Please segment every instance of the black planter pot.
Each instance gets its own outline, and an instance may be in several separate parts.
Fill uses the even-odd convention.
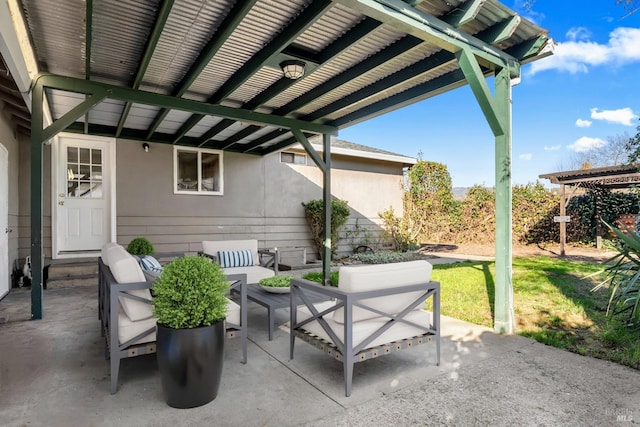
[[[213,400],[217,395],[220,383],[224,359],[224,347],[225,335],[224,320],[210,326],[188,329],[172,329],[158,324],[157,335],[157,358],[165,399],[168,405],[175,408],[191,408],[203,405]]]

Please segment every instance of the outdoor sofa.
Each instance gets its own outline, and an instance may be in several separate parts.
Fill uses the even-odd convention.
[[[258,241],[254,239],[249,239],[245,240],[236,240],[202,241],[202,253],[221,265],[225,274],[246,274],[248,284],[257,284],[261,279],[271,277],[278,274],[278,268],[279,256],[277,250],[263,249],[258,249]]]
[[[339,271],[339,284],[337,288],[302,279],[293,279],[291,283],[290,308],[290,359],[294,358],[294,345],[296,337],[309,343],[343,363],[345,390],[345,396],[350,396],[355,361],[360,362],[435,339],[436,349],[436,366],[440,361],[440,284],[430,280],[432,265],[424,260],[407,262],[376,265],[343,266]],[[335,300],[318,303],[313,303],[309,297],[309,291],[323,294]],[[431,312],[425,310],[425,302],[430,297],[433,301]]]
[[[110,360],[110,390],[112,395],[117,391],[118,376],[121,359],[156,352],[156,319],[153,315],[152,298],[153,283],[157,276],[143,271],[137,259],[130,254],[121,245],[109,243],[103,246],[99,262],[99,318],[101,322],[101,331],[105,339],[105,357]],[[242,274],[228,275],[227,279],[233,288],[238,289],[238,303],[229,300],[227,308],[226,329],[228,338],[240,336],[242,348],[242,363],[247,363],[247,309],[246,276]]]

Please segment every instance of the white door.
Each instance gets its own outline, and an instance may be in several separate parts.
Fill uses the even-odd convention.
[[[57,255],[78,255],[79,253],[99,250],[104,243],[111,241],[111,178],[112,148],[113,140],[83,136],[62,136],[58,139],[57,190],[53,199],[55,211]]]
[[[0,299],[6,295],[9,291],[9,281],[8,240],[8,181],[9,177],[8,168],[8,152],[4,146],[0,145]]]

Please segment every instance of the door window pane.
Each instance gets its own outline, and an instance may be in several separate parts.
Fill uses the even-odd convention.
[[[102,198],[102,150],[77,147],[67,147],[67,196],[71,198]]]

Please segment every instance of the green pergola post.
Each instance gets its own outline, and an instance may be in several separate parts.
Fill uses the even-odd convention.
[[[323,283],[325,286],[330,284],[331,264],[332,257],[331,226],[332,203],[331,188],[331,156],[330,152],[331,140],[331,135],[325,133],[323,136],[323,145],[324,161],[325,167],[323,171],[323,190],[324,212],[323,245]]]
[[[495,249],[495,271],[494,328],[497,333],[515,333],[513,301],[512,270],[512,214],[511,157],[511,77],[520,70],[516,65],[513,70],[506,64],[495,71],[495,96],[492,96],[481,69],[475,56],[470,50],[465,48],[456,53],[459,64],[490,126],[495,137],[495,196],[496,200],[495,215],[496,220]]]
[[[43,272],[42,257],[42,221],[43,187],[42,177],[43,163],[43,86],[35,85],[32,94],[31,141],[31,162],[30,179],[31,195],[30,202],[31,230],[31,265],[32,273],[31,296],[31,316],[32,320],[42,319],[43,286],[42,281]]]
[[[496,272],[494,310],[494,328],[497,333],[515,333],[513,298],[512,269],[512,191],[511,168],[511,147],[512,143],[511,134],[511,82],[508,68],[502,68],[495,74],[496,111],[503,124],[504,134],[495,136],[495,154],[496,234],[495,253],[496,263],[495,268]]]

